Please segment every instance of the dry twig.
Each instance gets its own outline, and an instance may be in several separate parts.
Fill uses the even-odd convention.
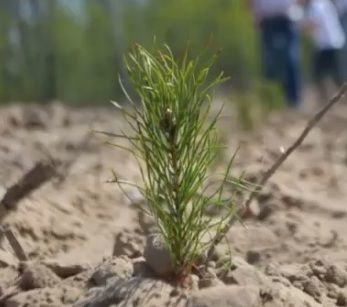
[[[1,233],[6,237],[14,252],[18,259],[18,260],[23,261],[27,261],[28,259],[24,250],[19,242],[16,238],[12,231],[9,228],[5,229],[1,227],[0,230]]]
[[[256,188],[251,192],[244,205],[238,212],[237,217],[242,219],[244,217],[248,214],[250,210],[250,206],[255,196],[261,191],[263,187],[272,176],[283,163],[302,143],[306,137],[309,133],[317,124],[330,109],[344,97],[347,91],[347,83],[345,83],[340,89],[336,95],[330,99],[330,101],[325,105],[310,119],[300,135],[295,141],[275,162],[264,174],[260,181],[256,184]],[[207,259],[210,259],[213,253],[215,246],[219,244],[226,234],[230,229],[236,220],[234,215],[228,222],[224,228],[215,237],[207,254]]]
[[[0,204],[4,205],[7,209],[14,209],[14,208],[18,201],[25,197],[33,191],[39,188],[43,184],[50,179],[56,174],[54,166],[50,163],[40,161],[31,169],[26,173],[22,177],[18,182],[9,188],[0,202]]]

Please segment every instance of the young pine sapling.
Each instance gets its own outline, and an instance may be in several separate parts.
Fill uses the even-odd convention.
[[[227,183],[235,188],[243,187],[241,181],[230,176],[233,159],[231,159],[223,175],[209,175],[208,171],[217,153],[219,145],[216,126],[220,113],[211,117],[210,110],[211,102],[210,91],[224,80],[222,73],[213,79],[208,78],[215,57],[211,58],[204,66],[197,60],[189,60],[186,53],[180,61],[176,61],[169,47],[165,46],[164,51],[150,52],[140,45],[136,45],[132,52],[125,58],[125,65],[133,88],[137,94],[140,104],[135,103],[122,87],[131,105],[132,111],[114,103],[122,112],[130,127],[130,132],[117,134],[105,133],[109,136],[126,138],[131,145],[127,149],[137,160],[143,182],[138,188],[146,201],[146,212],[153,218],[159,234],[170,256],[175,275],[178,280],[187,277],[202,255],[210,248],[212,240],[206,240],[206,234],[219,232],[236,212],[236,207],[230,197],[225,197],[224,189]],[[210,205],[221,209],[222,214],[213,219],[205,214]],[[115,176],[114,181],[122,186],[122,182]]]

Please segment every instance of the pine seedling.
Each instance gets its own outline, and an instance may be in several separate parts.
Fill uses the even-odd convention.
[[[168,46],[162,51],[150,52],[138,44],[126,58],[125,63],[130,82],[139,99],[139,104],[134,102],[122,87],[132,107],[132,111],[114,103],[122,112],[130,127],[131,132],[118,134],[105,133],[109,136],[125,138],[131,143],[128,149],[137,160],[143,183],[138,187],[146,201],[146,211],[154,220],[160,236],[170,254],[176,277],[181,278],[188,275],[194,266],[211,244],[211,240],[206,240],[207,234],[217,234],[235,213],[236,208],[230,197],[225,197],[225,186],[242,187],[241,180],[232,179],[230,175],[233,159],[229,163],[224,174],[211,176],[208,172],[220,145],[217,135],[216,126],[220,113],[211,118],[210,109],[211,102],[210,91],[225,79],[222,73],[213,79],[208,78],[209,73],[215,59],[213,56],[204,66],[197,60],[189,60],[186,53],[181,61],[176,61]],[[212,205],[221,209],[222,215],[212,219],[205,214],[205,210]],[[115,181],[121,186],[123,182],[116,177]]]

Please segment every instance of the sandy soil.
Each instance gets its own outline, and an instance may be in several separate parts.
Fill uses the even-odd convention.
[[[23,199],[12,210],[1,208],[1,223],[3,227],[9,227],[17,237],[30,260],[22,262],[17,259],[7,241],[2,237],[0,253],[0,306],[112,306],[162,306],[166,304],[176,306],[347,306],[347,140],[344,135],[347,128],[347,107],[341,106],[333,109],[270,181],[253,205],[255,217],[245,220],[246,227],[236,224],[227,236],[236,265],[227,278],[218,271],[218,259],[228,253],[224,242],[220,247],[210,269],[215,272],[216,282],[204,283],[200,279],[194,292],[183,292],[175,296],[170,285],[147,277],[141,257],[145,240],[138,222],[137,208],[118,190],[115,184],[106,182],[112,178],[111,169],[127,180],[139,180],[136,165],[126,152],[102,143],[103,138],[90,134],[91,129],[115,131],[122,125],[122,121],[113,109],[92,108],[76,109],[56,104],[45,107],[12,105],[0,109],[0,196],[38,161],[52,157],[69,166],[64,169],[63,179],[54,178]],[[273,116],[268,122],[251,133],[238,132],[232,123],[223,120],[221,130],[229,148],[224,154],[218,167],[222,169],[237,145],[241,145],[235,167],[235,174],[244,171],[249,179],[257,178],[300,133],[306,122],[306,116],[287,111]],[[132,301],[127,301],[125,293],[130,287],[136,289],[131,293]],[[156,296],[144,299],[143,295],[147,290],[156,292]],[[102,300],[107,296],[118,296],[115,300]],[[136,192],[129,190],[131,197],[136,201]],[[242,303],[233,301],[234,297],[242,298]],[[230,300],[217,301],[232,294]],[[86,301],[94,297],[95,302]]]

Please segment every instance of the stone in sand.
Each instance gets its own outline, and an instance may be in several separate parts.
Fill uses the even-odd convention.
[[[147,239],[145,248],[144,252],[144,256],[149,266],[157,276],[161,277],[166,277],[171,275],[174,271],[174,269],[171,260],[170,254],[160,237],[155,235],[150,235]]]
[[[130,278],[134,272],[133,266],[129,259],[119,258],[109,258],[102,263],[98,266],[97,266],[92,275],[90,279],[93,283],[97,286],[105,285],[108,279],[113,277],[126,278]]]
[[[20,287],[24,290],[30,290],[39,288],[52,287],[56,285],[62,280],[58,277],[55,273],[45,266],[40,264],[30,264],[24,269],[19,283]]]

